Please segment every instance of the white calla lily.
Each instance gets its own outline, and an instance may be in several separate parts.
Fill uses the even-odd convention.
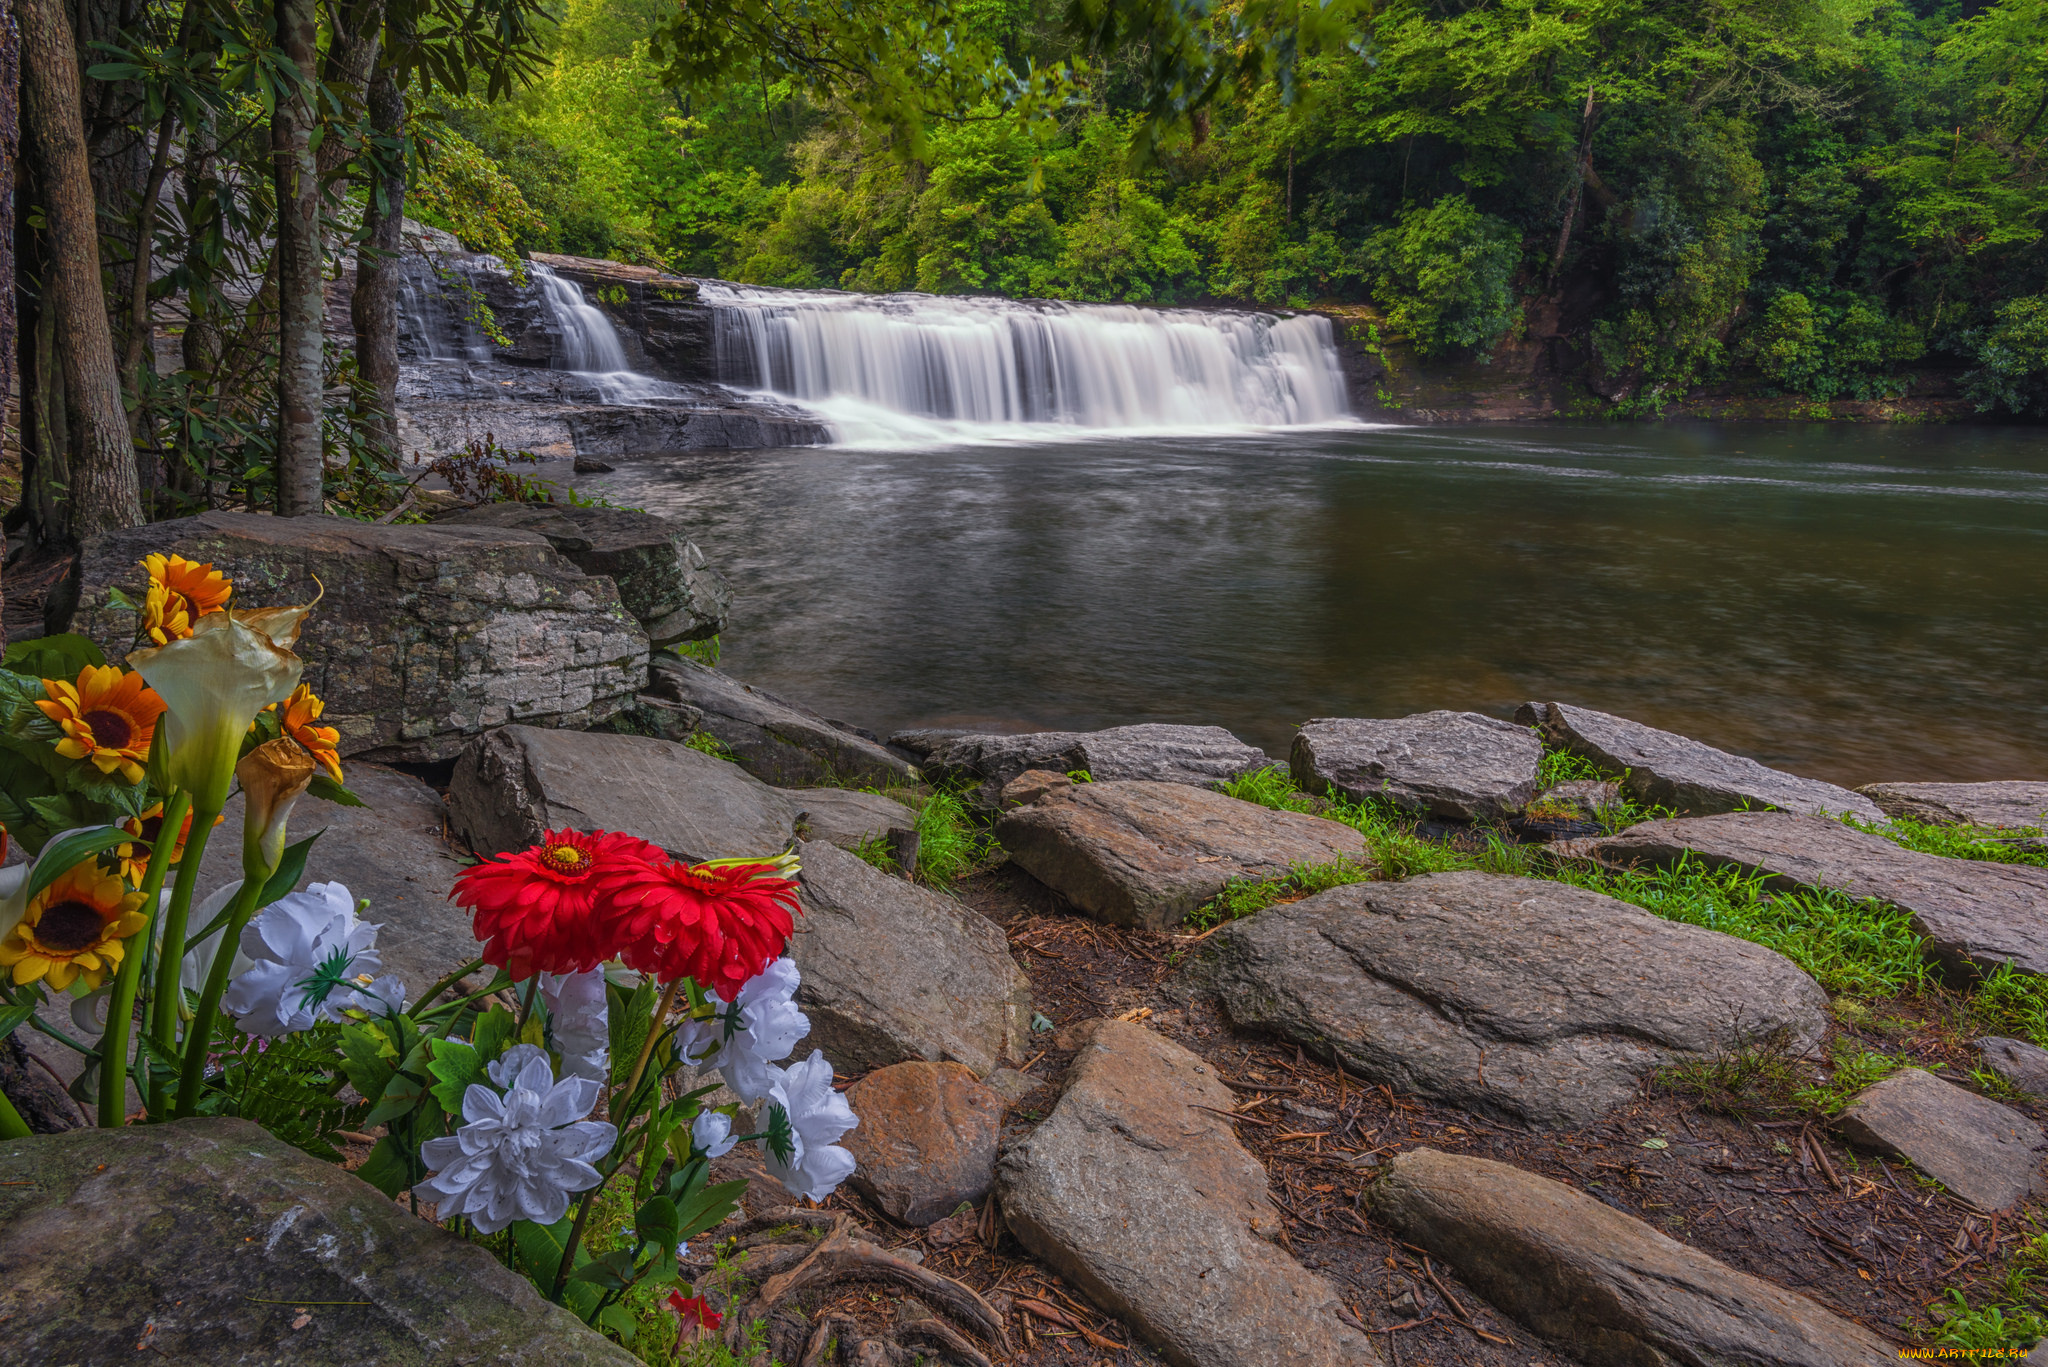
[[[128,661],[165,703],[170,783],[191,793],[196,810],[217,813],[225,801],[229,780],[251,722],[264,707],[287,700],[297,685],[304,664],[291,648],[309,606],[240,612],[231,610],[201,616],[190,636],[131,652]]]

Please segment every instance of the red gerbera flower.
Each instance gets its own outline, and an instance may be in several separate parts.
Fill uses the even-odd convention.
[[[704,1297],[684,1297],[679,1289],[671,1292],[667,1305],[678,1314],[682,1327],[698,1326],[707,1330],[716,1330],[722,1322],[722,1314],[712,1309]]]
[[[740,986],[780,956],[793,929],[798,883],[778,875],[780,865],[766,861],[757,863],[689,865],[679,862],[620,867],[605,879],[604,891],[625,965],[666,983],[688,975],[704,988],[732,1000]]]
[[[474,928],[485,962],[504,968],[517,981],[538,972],[569,973],[588,971],[618,952],[611,918],[597,911],[601,886],[608,878],[666,860],[665,851],[647,841],[621,832],[583,832],[565,829],[547,832],[539,843],[524,851],[479,862],[459,874],[450,897],[474,913]]]

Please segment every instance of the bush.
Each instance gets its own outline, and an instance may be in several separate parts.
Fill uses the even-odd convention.
[[[1993,326],[1977,337],[1975,349],[1979,367],[1966,378],[1965,386],[1981,412],[2000,409],[2019,416],[2048,416],[2048,295],[2031,295],[2012,300],[1996,312]]]
[[[1521,258],[1518,236],[1507,223],[1477,211],[1463,195],[1447,195],[1430,206],[1408,210],[1396,226],[1373,235],[1366,253],[1377,273],[1373,289],[1393,325],[1408,335],[1421,356],[1432,357],[1461,353],[1487,353],[1520,324],[1520,308],[1510,283]]]

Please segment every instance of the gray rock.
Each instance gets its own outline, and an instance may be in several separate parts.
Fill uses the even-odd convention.
[[[1877,1367],[1898,1362],[1897,1348],[1801,1296],[1728,1267],[1582,1192],[1504,1163],[1420,1148],[1400,1153],[1369,1193],[1375,1217],[1451,1266],[1490,1303],[1590,1367],[1645,1367],[1684,1364],[1768,1367]]]
[[[1778,1040],[1797,1053],[1811,1049],[1825,1034],[1827,998],[1813,980],[1783,957],[1747,941],[1659,917],[1609,897],[1549,881],[1466,872],[1341,887],[1260,914],[1220,931],[1213,970],[1225,1009],[1236,1023],[1278,1032],[1378,1083],[1538,1126],[1583,1125],[1633,1095],[1641,1075],[1661,1065],[1711,1056],[1750,1041]]]
[[[1032,1013],[1029,981],[1010,955],[1002,929],[955,899],[882,873],[825,841],[801,842],[803,910],[788,950],[803,975],[798,999],[813,1021],[806,1047],[823,1048],[837,1070],[849,1074],[910,1060],[955,1060],[984,1077],[1009,1056],[1021,1056]]]
[[[1980,1052],[1984,1066],[2016,1088],[2048,1099],[2048,1051],[2022,1040],[1993,1036],[1977,1039],[1975,1043]]]
[[[786,798],[733,765],[680,744],[655,738],[513,726],[485,734],[467,747],[455,768],[448,797],[451,827],[480,854],[528,848],[548,829],[618,830],[652,841],[678,857],[693,861],[748,855],[772,856],[788,848],[794,837],[795,811]]]
[[[2041,1127],[2015,1110],[1953,1084],[1922,1069],[1907,1068],[1865,1089],[1833,1122],[1835,1129],[1853,1145],[1906,1159],[1962,1199],[1986,1211],[2007,1209],[2040,1190],[2040,1162],[2048,1140]]]
[[[960,728],[915,728],[894,733],[888,739],[888,744],[893,748],[904,751],[921,761],[929,757],[931,753],[945,743],[958,737],[976,733]]]
[[[1565,857],[1589,857],[1613,866],[1673,864],[1687,853],[1711,867],[1731,865],[1766,874],[1771,887],[1835,888],[1855,898],[1874,898],[1908,911],[1929,952],[1954,973],[1990,972],[2003,962],[2030,974],[2048,973],[2048,869],[1943,857],[1907,850],[1882,837],[1850,829],[1827,818],[1778,813],[1739,813],[1645,822],[1614,835],[1558,843],[1550,847]]]
[[[345,765],[345,783],[366,805],[352,808],[305,796],[294,808],[288,836],[296,841],[318,830],[299,888],[315,882],[342,882],[356,898],[370,900],[362,918],[381,925],[377,945],[386,971],[400,975],[415,998],[434,982],[478,955],[470,914],[448,901],[463,856],[442,835],[449,813],[437,792],[405,773],[361,762]],[[239,794],[231,800],[202,857],[200,887],[204,891],[241,878],[243,802]]]
[[[1046,1085],[1044,1080],[1014,1068],[1004,1067],[996,1070],[985,1079],[986,1084],[1004,1098],[1007,1103],[1013,1105],[1038,1091]]]
[[[846,1099],[861,1123],[842,1140],[858,1162],[850,1183],[891,1218],[921,1228],[949,1215],[963,1203],[980,1202],[991,1186],[1005,1101],[1000,1094],[982,1083],[962,1063],[914,1061],[871,1071],[847,1090]]]
[[[2007,781],[1972,783],[1879,783],[1857,789],[1874,802],[1889,816],[1910,818],[1928,823],[1968,825],[2014,829],[2037,829],[2048,827],[2048,782]]]
[[[1360,801],[1377,797],[1406,810],[1469,821],[1492,820],[1521,810],[1537,793],[1542,744],[1528,728],[1473,712],[1433,711],[1396,719],[1323,718],[1304,723],[1294,740],[1291,759],[1294,782],[1305,791]]]
[[[1569,820],[1588,822],[1597,822],[1619,811],[1623,802],[1619,784],[1604,780],[1569,780],[1544,789],[1530,805],[1531,810],[1552,811]]]
[[[326,516],[286,519],[238,512],[212,512],[107,534],[88,543],[80,563],[81,595],[72,628],[91,637],[115,660],[125,656],[136,633],[136,612],[112,604],[108,590],[120,587],[134,603],[144,600],[142,556],[156,550],[210,563],[233,580],[240,604],[308,603],[325,591],[296,648],[306,662],[303,679],[327,704],[323,722],[340,730],[342,753],[383,761],[424,761],[453,757],[472,735],[509,721],[572,728],[599,723],[626,706],[646,681],[648,642],[609,579],[584,574],[533,531],[492,527],[390,526]]]
[[[1848,814],[1870,823],[1882,823],[1885,814],[1866,797],[1828,783],[1789,774],[1676,734],[1604,713],[1561,703],[1530,703],[1518,708],[1516,722],[1539,727],[1549,742],[1613,772],[1626,772],[1625,788],[1640,802],[1667,807],[1682,814],[1708,814],[1766,808],[1829,816]]]
[[[1013,861],[1089,915],[1111,923],[1157,929],[1176,923],[1214,896],[1233,878],[1264,878],[1283,874],[1296,864],[1365,863],[1364,837],[1352,827],[1299,813],[1276,811],[1201,788],[1166,782],[1097,781],[1054,791],[1031,805],[1006,812],[997,820],[996,836]]]
[[[867,841],[885,836],[891,828],[913,828],[918,813],[906,804],[880,794],[833,788],[777,789],[796,811],[798,829],[805,839],[825,841],[845,849],[854,849]]]
[[[91,1366],[147,1359],[225,1367],[375,1363],[398,1367],[470,1363],[504,1367],[630,1367],[638,1360],[551,1304],[489,1251],[423,1221],[345,1170],[290,1148],[247,1120],[206,1118],[0,1142],[0,1304],[10,1362]]]
[[[573,410],[564,415],[577,454],[610,458],[659,456],[706,449],[752,449],[830,444],[832,429],[796,406],[769,401],[739,402],[730,400],[668,405],[610,405]]]
[[[434,524],[528,529],[546,537],[550,545],[587,574],[607,576],[616,584],[624,607],[640,622],[654,647],[712,637],[725,630],[730,610],[730,587],[681,528],[661,516],[633,510],[565,505],[510,503],[485,505],[444,516]]]
[[[915,781],[918,772],[904,759],[847,724],[833,720],[691,660],[661,654],[655,658],[649,692],[700,710],[700,727],[724,746],[744,769],[767,782],[786,787],[844,784],[892,785]]]
[[[969,733],[946,738],[927,753],[923,768],[935,782],[975,782],[977,801],[987,809],[997,807],[1003,787],[1027,770],[1086,771],[1096,782],[1134,780],[1204,786],[1274,765],[1268,756],[1219,727],[1140,723],[1093,732],[1038,732],[1012,735]]]
[[[1176,1367],[1376,1367],[1380,1360],[1365,1336],[1339,1319],[1341,1304],[1332,1288],[1273,1242],[1284,1229],[1260,1163],[1242,1148],[1223,1116],[1237,1101],[1200,1057],[1136,1024],[1101,1020],[1082,1032],[1079,1050],[1052,1115],[1001,1158],[997,1180],[999,1210],[1018,1241],[1097,1304],[1128,1323]]]

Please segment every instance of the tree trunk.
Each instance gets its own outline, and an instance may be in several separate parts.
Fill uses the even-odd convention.
[[[1591,163],[1591,143],[1594,129],[1595,85],[1589,84],[1582,120],[1582,137],[1568,204],[1547,280],[1554,284],[1563,264],[1586,185],[1592,176]]]
[[[388,166],[371,186],[366,206],[364,240],[358,252],[352,316],[359,375],[374,390],[376,411],[367,423],[373,443],[393,459],[399,453],[395,419],[399,374],[396,304],[406,187],[405,168],[401,162]],[[367,92],[372,129],[379,138],[395,138],[402,133],[406,113],[405,96],[387,67],[378,69]]]
[[[59,0],[19,0],[24,103],[39,180],[49,249],[44,282],[44,307],[57,309],[56,340],[73,427],[67,508],[70,533],[79,538],[143,522],[134,450],[125,416],[101,277],[97,222],[84,132],[77,60],[69,19]]]
[[[318,513],[323,507],[322,429],[324,308],[318,172],[310,141],[316,118],[312,95],[318,72],[317,7],[311,0],[276,0],[275,13],[280,50],[298,67],[302,80],[279,92],[272,124],[272,153],[278,211],[277,245],[279,292],[278,436],[275,463],[278,513],[287,517]]]

